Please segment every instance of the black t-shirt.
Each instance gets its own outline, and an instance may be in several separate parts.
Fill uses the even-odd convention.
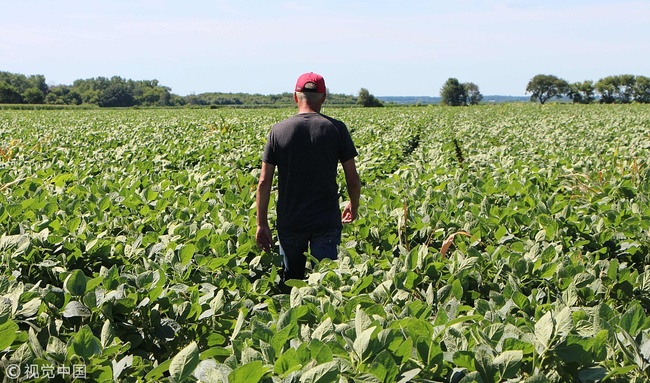
[[[274,125],[269,134],[262,159],[264,162],[277,166],[278,178],[277,226],[279,230],[294,231],[307,231],[328,229],[341,226],[341,213],[339,208],[338,187],[336,180],[338,163],[350,160],[358,154],[345,123],[318,113],[304,113],[295,115]]]

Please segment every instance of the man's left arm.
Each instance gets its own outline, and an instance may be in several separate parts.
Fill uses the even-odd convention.
[[[271,230],[268,221],[268,208],[270,200],[270,196],[273,180],[275,166],[269,163],[263,162],[257,189],[256,196],[257,222],[256,237],[256,241],[259,247],[268,252],[270,250],[273,243]]]

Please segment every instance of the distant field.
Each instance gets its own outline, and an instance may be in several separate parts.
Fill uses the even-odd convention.
[[[401,107],[369,109],[327,108],[323,112],[346,122],[360,153],[357,162],[363,185],[360,219],[344,228],[339,261],[316,264],[305,281],[292,281],[291,295],[277,294],[278,254],[265,254],[255,247],[255,191],[264,141],[272,124],[295,113],[295,109],[25,110],[0,110],[0,377],[45,382],[44,368],[52,367],[63,382],[75,378],[66,368],[81,367],[88,381],[317,382],[646,382],[650,380],[650,107],[646,105],[565,105],[503,104],[461,108]]]

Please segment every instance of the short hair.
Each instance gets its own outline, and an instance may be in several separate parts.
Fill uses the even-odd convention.
[[[325,100],[325,93],[303,92],[296,92],[297,98],[302,101],[306,101],[308,104],[323,103]]]

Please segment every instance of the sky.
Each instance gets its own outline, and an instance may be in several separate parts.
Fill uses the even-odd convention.
[[[650,0],[516,0],[400,1],[394,0],[350,1],[338,0],[302,1],[244,0],[182,1],[160,0],[20,0],[0,0],[0,70],[27,75],[44,75],[49,85],[70,85],[77,79],[118,76],[134,80],[156,80],[180,96],[210,92],[275,94],[292,91],[298,75],[313,71],[324,76],[329,92],[356,95],[362,87],[375,96],[439,96],[441,88],[448,78],[475,83],[484,95],[524,96],[527,83],[537,74],[551,74],[572,82],[600,79],[611,75],[628,74],[650,76]]]

